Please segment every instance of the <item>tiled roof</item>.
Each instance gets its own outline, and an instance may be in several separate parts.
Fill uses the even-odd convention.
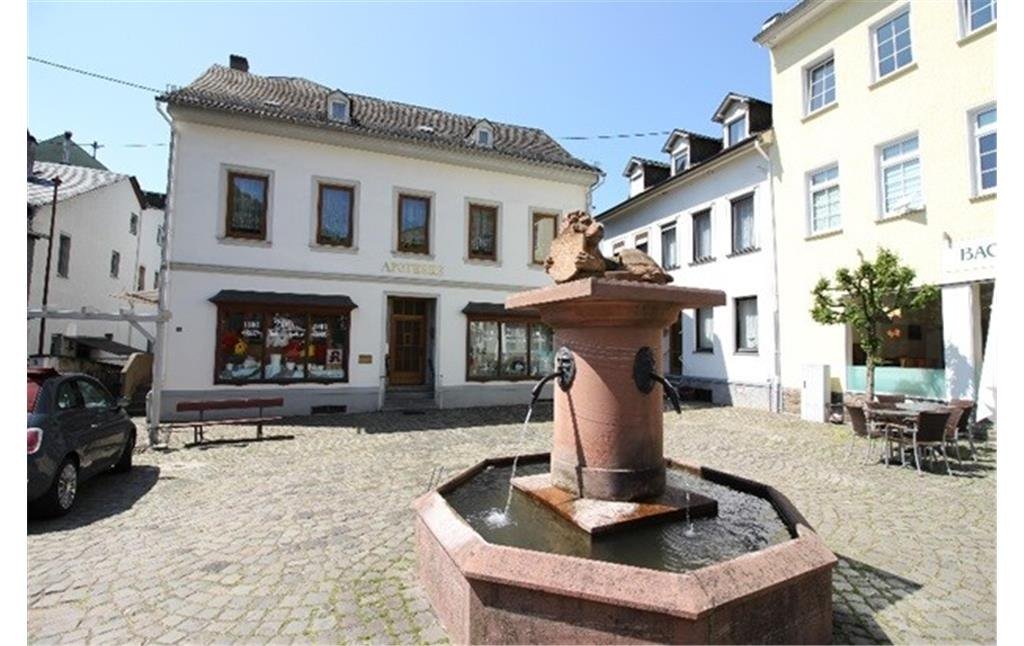
[[[759,133],[755,133],[731,146],[723,149],[698,162],[695,162],[684,170],[656,182],[664,188],[677,185],[690,179],[695,174],[700,172],[711,162],[728,159],[741,151],[753,148],[755,141],[759,138]],[[638,193],[594,216],[595,220],[602,221],[619,213],[652,196],[652,192],[646,190],[650,186],[645,186],[645,191]]]
[[[158,98],[172,105],[192,106],[341,131],[463,150],[485,155],[497,155],[538,163],[596,172],[601,170],[574,157],[542,130],[490,121],[494,129],[493,148],[476,146],[467,139],[475,126],[481,119],[418,106],[349,93],[343,94],[351,100],[350,123],[344,123],[328,120],[327,97],[339,91],[302,78],[261,76],[214,64],[204,74],[187,86],[169,92]],[[419,126],[430,126],[433,132],[424,132]]]
[[[40,142],[37,145],[35,160],[40,161],[62,163],[63,157],[64,135],[58,135]],[[104,170],[108,170],[106,166],[93,157],[73,140],[70,146],[70,164]]]
[[[669,164],[665,162],[641,157],[635,157],[631,158],[641,163],[646,166],[653,166],[665,168],[670,168]]]
[[[60,178],[61,184],[58,190],[58,202],[83,194],[101,187],[123,181],[132,181],[131,176],[93,168],[56,163],[35,161],[33,178],[45,180],[51,180],[56,177]],[[30,180],[27,184],[27,201],[29,205],[34,206],[51,203],[53,195],[53,187],[48,183],[35,183]]]

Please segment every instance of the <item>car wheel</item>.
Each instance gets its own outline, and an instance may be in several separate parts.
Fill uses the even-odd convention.
[[[130,471],[132,467],[132,462],[136,439],[135,431],[130,433],[118,462],[113,466],[113,471],[117,473],[124,473]]]
[[[52,517],[64,515],[70,511],[76,499],[79,480],[79,475],[77,463],[69,457],[62,462],[50,487],[33,506],[34,515]]]

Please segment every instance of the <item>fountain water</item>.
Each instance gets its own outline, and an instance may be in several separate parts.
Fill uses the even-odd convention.
[[[453,641],[462,643],[771,642],[795,643],[831,641],[831,573],[837,560],[790,502],[772,487],[702,466],[664,458],[662,391],[679,407],[673,387],[656,373],[662,333],[683,308],[718,306],[726,301],[721,291],[667,286],[670,279],[645,255],[632,249],[606,261],[597,248],[603,230],[585,214],[575,212],[554,242],[546,267],[558,285],[509,296],[506,308],[535,308],[560,344],[555,371],[533,389],[534,402],[545,382],[555,379],[553,440],[550,454],[488,459],[417,500],[417,546],[421,582]],[[522,432],[524,439],[532,411],[532,401]]]
[[[495,509],[488,514],[485,518],[486,523],[493,527],[501,527],[509,524],[509,510],[511,505],[514,488],[512,483],[516,474],[520,453],[516,453],[512,463],[511,473],[509,477],[508,490],[504,506],[501,510]],[[529,405],[520,434],[519,441],[520,446],[523,444],[532,414],[536,396]]]

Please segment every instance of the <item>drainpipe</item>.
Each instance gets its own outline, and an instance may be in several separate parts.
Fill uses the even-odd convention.
[[[755,149],[767,162],[767,166],[770,207],[772,264],[773,324],[774,355],[773,359],[774,383],[775,391],[771,404],[775,412],[782,412],[781,358],[780,339],[778,251],[775,207],[773,162],[770,156],[762,146],[764,132],[754,140]],[[774,145],[774,131],[770,130],[771,135],[769,145]]]
[[[156,325],[151,393],[147,406],[147,424],[150,446],[155,448],[160,445],[159,436],[165,363],[166,328],[170,315],[167,302],[169,285],[171,281],[171,273],[168,269],[169,247],[172,239],[171,232],[174,175],[177,132],[175,124],[157,100],[155,106],[157,111],[170,127],[169,157],[168,161],[167,182],[163,222],[164,232],[160,255],[158,294],[158,317]],[[141,215],[139,232],[141,233]]]
[[[600,170],[598,179],[587,188],[585,209],[588,213],[592,211],[593,203],[593,197],[594,191],[602,185],[606,176],[604,172]]]

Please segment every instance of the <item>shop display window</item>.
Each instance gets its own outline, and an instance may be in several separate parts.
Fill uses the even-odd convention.
[[[349,330],[349,312],[279,310],[271,307],[232,304],[218,308],[218,344],[215,383],[242,383],[261,382],[280,383],[303,382],[348,382]]]
[[[553,365],[553,334],[550,328],[542,323],[506,320],[471,318],[468,323],[467,356],[467,379],[472,381],[532,379],[550,373]]]

